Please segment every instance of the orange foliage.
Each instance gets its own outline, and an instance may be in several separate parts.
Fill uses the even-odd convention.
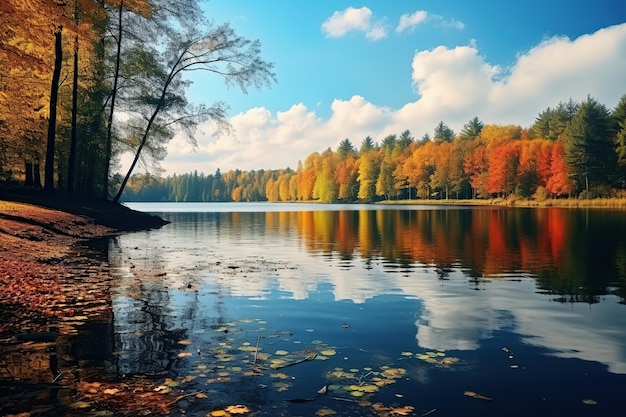
[[[489,163],[487,185],[487,192],[495,194],[501,194],[508,195],[512,193],[516,178],[520,152],[518,141],[512,142],[502,141],[500,145],[495,147],[489,152],[488,157]]]
[[[565,158],[565,151],[564,144],[559,141],[553,146],[551,154],[550,176],[546,184],[546,190],[554,195],[559,196],[570,194],[575,190],[575,186],[574,181],[570,178],[571,169],[567,164]]]

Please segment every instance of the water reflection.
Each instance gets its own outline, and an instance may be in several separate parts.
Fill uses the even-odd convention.
[[[389,271],[409,271],[427,266],[434,266],[443,279],[450,268],[458,268],[477,281],[483,278],[536,276],[540,288],[548,293],[560,294],[564,302],[597,302],[600,294],[615,293],[624,301],[626,277],[626,221],[624,212],[612,212],[553,209],[474,208],[462,210],[377,210],[227,213],[170,213],[164,214],[172,223],[170,230],[176,231],[180,228],[199,237],[210,236],[218,246],[223,239],[237,239],[239,245],[245,246],[247,238],[265,246],[273,246],[278,238],[303,246],[308,251],[337,264],[345,270],[381,260]]]
[[[364,303],[382,294],[399,294],[421,300],[421,311],[415,322],[415,336],[418,346],[425,349],[476,350],[496,332],[503,330],[519,334],[526,343],[548,349],[557,357],[574,357],[607,364],[611,372],[626,373],[626,344],[623,333],[626,323],[618,303],[624,304],[624,284],[626,275],[625,214],[620,212],[543,209],[474,208],[468,209],[290,211],[286,212],[226,212],[160,213],[173,223],[163,230],[137,236],[140,242],[169,242],[160,249],[152,246],[145,251],[159,253],[160,261],[178,270],[174,285],[183,286],[199,275],[205,279],[227,279],[221,293],[226,297],[238,296],[270,300],[277,290],[293,299],[307,299],[329,284],[335,301],[349,300],[355,303]],[[222,263],[229,265],[226,269],[214,266]]]

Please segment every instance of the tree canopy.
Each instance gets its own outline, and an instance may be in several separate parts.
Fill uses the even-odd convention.
[[[42,185],[47,189],[62,189],[87,195],[119,198],[136,165],[141,162],[147,171],[159,174],[158,163],[166,156],[165,145],[177,131],[186,131],[193,145],[193,130],[200,121],[212,119],[217,133],[230,129],[225,103],[218,101],[208,105],[190,103],[185,96],[190,83],[186,73],[200,71],[222,79],[227,85],[237,87],[245,94],[249,88],[265,88],[275,82],[273,64],[262,59],[260,42],[239,36],[228,24],[217,24],[205,18],[197,0],[98,0],[34,1],[7,0],[0,3],[0,22],[4,28],[0,42],[0,62],[6,70],[0,76],[0,179],[25,181],[28,185]],[[118,156],[124,152],[134,153],[134,159],[125,176],[110,176],[118,168]],[[45,163],[45,181],[40,184],[39,165]]]

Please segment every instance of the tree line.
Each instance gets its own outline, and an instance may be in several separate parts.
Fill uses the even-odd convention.
[[[260,43],[238,36],[228,24],[216,24],[205,17],[197,0],[4,0],[0,4],[0,69],[0,181],[18,181],[48,190],[61,190],[73,195],[119,199],[135,167],[140,163],[149,170],[165,157],[165,145],[177,131],[185,131],[193,144],[193,131],[199,122],[213,119],[216,133],[231,129],[226,115],[227,105],[221,101],[208,106],[189,102],[185,95],[190,83],[186,74],[201,71],[223,78],[224,82],[246,92],[248,88],[270,86],[275,80],[272,64],[261,59]],[[112,175],[119,167],[119,155],[130,151],[134,156],[126,175]]]
[[[409,130],[387,136],[379,143],[368,136],[356,147],[347,137],[335,148],[313,153],[293,169],[247,171],[234,170],[207,175],[196,172],[163,178],[145,174],[133,176],[123,196],[126,201],[231,201],[235,202],[270,201],[366,202],[396,199],[467,199],[517,196],[525,198],[608,197],[616,194],[616,190],[626,187],[626,94],[612,111],[592,97],[580,102],[570,100],[540,113],[530,129],[514,125],[485,124],[477,117],[469,120],[458,134],[442,121],[434,129],[432,138],[428,133],[416,140]]]

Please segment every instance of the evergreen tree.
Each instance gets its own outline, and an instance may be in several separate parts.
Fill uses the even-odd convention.
[[[568,125],[564,132],[566,151],[566,159],[568,163],[574,170],[580,188],[590,191],[590,185],[600,185],[608,183],[608,179],[614,171],[618,159],[613,147],[614,143],[613,138],[614,132],[610,115],[606,107],[589,96],[586,101],[581,104],[576,114]]]
[[[375,145],[375,144],[373,140],[370,136],[367,136],[363,141],[359,150],[359,155],[361,155],[370,151],[374,149]]]
[[[414,138],[409,130],[406,130],[401,133],[399,138],[398,139],[397,144],[400,150],[403,151],[411,146],[412,143],[414,143]]]
[[[337,155],[339,160],[341,161],[346,159],[349,155],[357,153],[353,145],[350,140],[347,138],[340,142],[340,143],[337,149]]]
[[[437,143],[447,142],[451,142],[454,138],[455,134],[453,130],[446,125],[443,121],[440,121],[438,125],[435,127],[434,134],[434,141]]]
[[[460,133],[460,138],[463,140],[468,140],[473,139],[479,136],[481,132],[484,125],[478,118],[479,117],[475,117],[464,125]]]
[[[626,179],[626,94],[621,99],[611,115],[614,121],[614,125],[616,129],[615,142],[616,150],[618,161],[621,171],[621,179],[622,181]]]

